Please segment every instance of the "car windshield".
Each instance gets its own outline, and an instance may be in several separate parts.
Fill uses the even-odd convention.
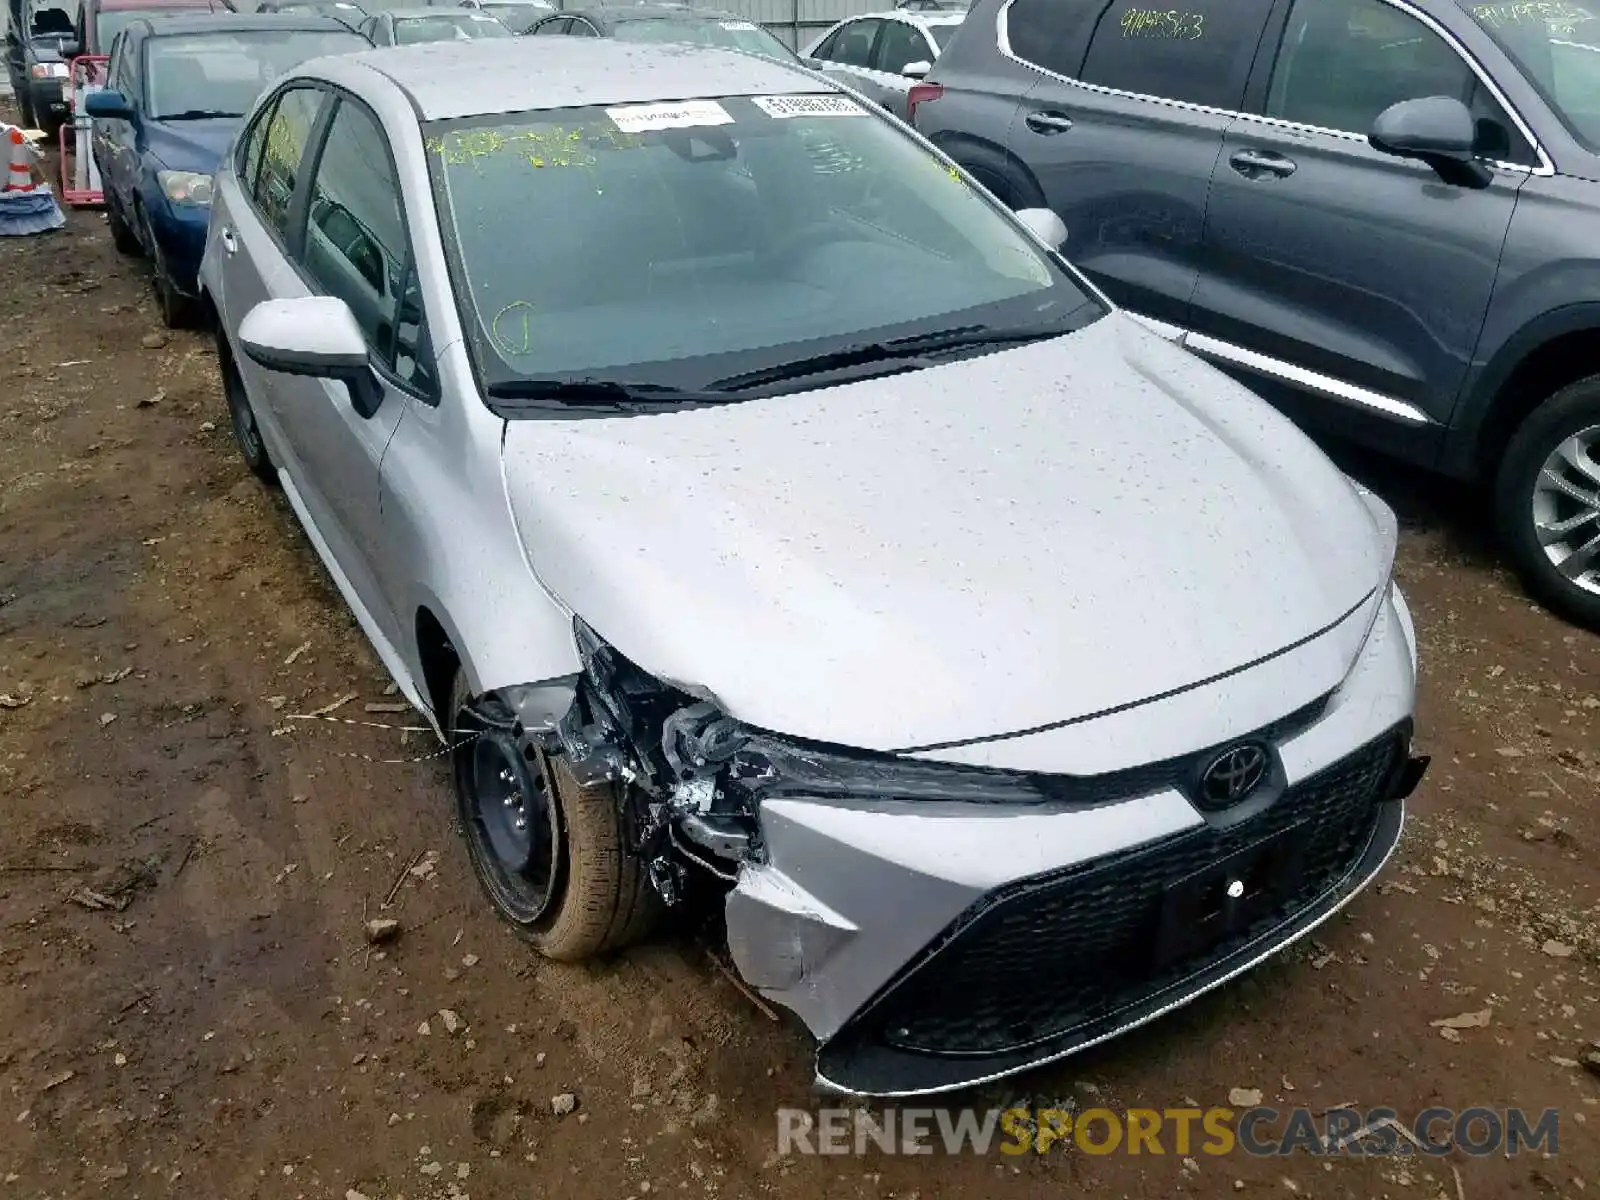
[[[253,30],[247,31],[157,36],[147,41],[147,108],[151,119],[181,119],[186,117],[243,116],[259,94],[281,74],[312,58],[368,48],[368,40],[354,33],[341,31]]]
[[[1600,151],[1600,18],[1600,5],[1591,0],[1508,0],[1504,3],[1476,4],[1470,10],[1474,18],[1520,67],[1574,136],[1591,150]]]
[[[512,36],[509,30],[493,16],[476,10],[461,10],[416,17],[396,18],[395,23],[395,39],[398,44],[410,44],[448,40]]]
[[[614,37],[624,41],[698,44],[739,50],[785,61],[794,61],[794,55],[781,41],[755,23],[738,19],[713,19],[689,17],[652,17],[619,20],[614,27]]]
[[[1074,277],[960,176],[886,117],[873,116],[842,94],[819,94],[578,108],[430,123],[426,144],[455,286],[476,367],[489,393],[512,394],[517,380],[623,381],[683,389],[860,345],[957,329],[1028,329],[1043,337],[1081,326],[1103,311]]]
[[[109,10],[101,10],[98,14],[95,27],[96,45],[99,53],[106,53],[117,34],[136,18],[160,17],[164,15],[202,13],[207,11],[204,7],[175,5],[168,7],[145,7]]]

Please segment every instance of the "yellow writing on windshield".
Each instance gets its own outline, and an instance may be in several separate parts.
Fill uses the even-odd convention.
[[[1174,9],[1161,11],[1130,8],[1122,16],[1120,22],[1121,33],[1124,38],[1175,40],[1198,40],[1203,36],[1205,16],[1201,13]]]
[[[505,354],[513,356],[526,355],[531,350],[533,306],[530,302],[518,300],[506,305],[496,313],[490,324],[490,334],[499,349]]]
[[[476,170],[481,159],[502,155],[521,157],[532,167],[590,167],[597,164],[599,152],[634,148],[642,144],[639,136],[597,126],[572,128],[549,126],[510,132],[493,129],[465,130],[427,139],[424,148],[450,166],[470,165]]]
[[[1522,0],[1522,2],[1489,4],[1474,6],[1471,13],[1484,25],[1497,28],[1533,22],[1543,23],[1569,33],[1577,24],[1595,19],[1592,12],[1561,0]]]

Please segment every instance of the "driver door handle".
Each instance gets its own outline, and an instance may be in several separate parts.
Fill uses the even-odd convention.
[[[219,231],[219,239],[225,253],[231,256],[238,251],[238,242],[231,228],[223,225]]]
[[[1027,127],[1037,133],[1048,135],[1069,131],[1073,128],[1073,123],[1070,117],[1063,113],[1051,111],[1030,112],[1024,119]]]
[[[1258,178],[1267,175],[1283,178],[1293,174],[1297,165],[1292,159],[1273,151],[1253,149],[1240,149],[1229,158],[1230,165],[1236,172],[1249,178]]]

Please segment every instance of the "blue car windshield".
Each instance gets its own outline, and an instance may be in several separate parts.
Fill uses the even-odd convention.
[[[281,74],[312,58],[366,49],[371,43],[352,31],[251,30],[157,36],[146,41],[147,112],[151,120],[243,116],[259,95]]]

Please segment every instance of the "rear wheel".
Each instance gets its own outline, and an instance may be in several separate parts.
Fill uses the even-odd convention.
[[[458,816],[475,874],[499,915],[542,954],[552,959],[577,961],[618,949],[645,936],[658,920],[662,908],[642,863],[627,847],[616,790],[610,785],[580,787],[561,758],[523,749],[509,731],[490,727],[471,737],[480,724],[467,711],[471,699],[464,674],[457,672],[449,705]]]
[[[1529,416],[1514,435],[1498,470],[1495,497],[1498,526],[1528,589],[1554,611],[1592,629],[1600,630],[1600,374],[1576,382],[1556,393]]]

